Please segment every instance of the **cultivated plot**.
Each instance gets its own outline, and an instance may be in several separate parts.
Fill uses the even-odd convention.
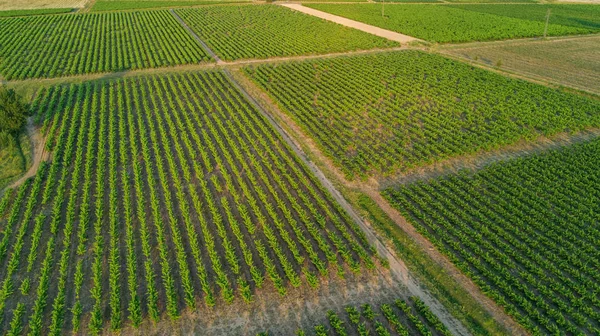
[[[54,87],[40,94],[34,104],[37,117],[44,120],[48,134],[47,147],[54,153],[51,162],[41,166],[37,175],[16,190],[6,193],[0,201],[0,282],[0,313],[3,330],[24,330],[33,335],[60,333],[70,330],[97,333],[104,328],[119,329],[127,322],[137,326],[146,318],[157,321],[163,313],[175,319],[183,309],[254,300],[258,288],[285,295],[290,288],[306,284],[315,287],[327,276],[342,277],[376,267],[373,251],[364,234],[309,172],[266,121],[219,72],[200,72],[180,75],[141,77]]]
[[[600,162],[600,139],[588,143],[576,145],[525,158],[494,164],[478,172],[453,175],[385,190],[383,194],[407,219],[441,251],[445,254],[487,294],[533,334],[579,334],[594,335],[600,333],[600,302],[598,295],[600,288],[600,249],[598,243],[600,236],[600,178],[597,167]]]
[[[439,56],[417,51],[399,51],[389,53],[343,57],[268,65],[247,66],[244,71],[278,103],[317,143],[323,151],[351,178],[373,175],[390,175],[449,158],[484,150],[491,150],[526,139],[532,139],[567,131],[571,132],[600,125],[600,101],[570,94],[528,82],[512,79]]]
[[[533,4],[524,4],[464,5],[425,5],[413,4],[386,6],[384,18],[381,13],[381,5],[377,4],[354,5],[350,4],[306,4],[309,7],[345,17],[429,41],[442,43],[451,42],[481,41],[543,36],[545,28],[545,18],[547,8],[552,8],[552,17],[546,33],[550,36],[557,36],[575,34],[586,34],[600,31],[600,6],[576,5],[545,6]]]
[[[332,331],[336,335],[356,334],[361,335],[420,335],[451,336],[452,334],[440,320],[429,309],[418,297],[411,297],[408,302],[401,299],[397,299],[390,303],[386,303],[374,308],[371,304],[363,304],[358,307],[354,306],[346,306],[343,313],[339,314],[332,310],[326,313],[327,322],[315,325],[314,330],[315,335],[320,336],[330,335]],[[311,331],[299,330],[298,335],[312,334]]]
[[[64,76],[69,75],[168,66],[208,61],[209,57],[193,38],[168,11],[145,11],[115,13],[42,16],[0,19],[0,72],[7,80],[17,79]]]
[[[180,9],[176,11],[183,19],[218,56],[225,60],[230,60],[327,53],[398,46],[397,43],[359,31],[275,5],[249,5],[245,6],[214,6],[190,9]]]
[[[452,46],[442,52],[462,57],[483,64],[512,72],[545,80],[562,85],[598,94],[600,95],[600,56],[600,36],[595,35],[590,37],[562,38],[537,41],[516,42],[511,41],[485,44],[470,44],[463,46]]]

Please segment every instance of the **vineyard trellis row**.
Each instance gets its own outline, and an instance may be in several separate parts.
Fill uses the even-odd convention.
[[[475,173],[457,174],[385,190],[382,194],[415,225],[418,231],[427,237],[441,252],[445,254],[487,294],[533,334],[600,334],[600,272],[600,219],[600,177],[597,166],[600,162],[600,140],[596,139],[588,143],[578,144],[540,154],[495,164]]]
[[[146,318],[156,321],[164,314],[176,319],[185,310],[225,304],[234,300],[253,301],[258,289],[271,286],[282,295],[303,283],[317,287],[332,269],[341,278],[348,272],[361,272],[376,267],[375,253],[358,225],[348,216],[254,107],[246,101],[221,72],[200,72],[163,76],[138,77],[63,85],[42,90],[33,105],[36,119],[48,132],[48,147],[53,153],[52,161],[42,164],[39,173],[16,190],[7,192],[0,202],[0,282],[0,315],[2,327],[35,335],[63,333],[68,330],[97,334],[106,329],[118,330],[128,323],[136,327]],[[49,281],[52,274],[57,274],[57,281]]]
[[[54,15],[0,19],[0,73],[8,80],[32,78],[53,77],[81,74],[179,65],[211,60],[202,48],[168,11],[138,11],[94,14]]]

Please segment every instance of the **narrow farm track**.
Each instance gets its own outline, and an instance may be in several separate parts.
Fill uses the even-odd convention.
[[[280,5],[288,8],[310,15],[356,29],[381,37],[394,41],[402,43],[406,43],[418,41],[423,41],[413,37],[377,27],[342,17],[317,10],[303,6],[300,4],[286,4],[288,3]]]
[[[280,135],[294,152],[309,168],[313,174],[317,177],[320,182],[351,217],[361,228],[366,234],[370,244],[376,247],[378,253],[390,262],[390,268],[395,278],[402,280],[404,286],[406,286],[411,295],[420,297],[450,330],[456,335],[469,335],[469,333],[462,324],[449,314],[441,304],[427,293],[419,286],[418,281],[413,278],[405,264],[400,260],[397,259],[394,255],[382,242],[378,240],[371,227],[360,217],[333,184],[317,166],[310,160],[297,143],[292,138],[268,112],[245,90],[231,73],[230,71],[224,69],[224,72],[237,89],[241,92],[248,101],[252,103],[261,114],[268,120],[271,125]]]

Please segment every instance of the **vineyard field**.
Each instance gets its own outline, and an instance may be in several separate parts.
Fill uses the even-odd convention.
[[[168,11],[142,11],[135,12],[39,16],[23,18],[10,18],[0,19],[0,74],[9,80],[30,78],[55,77],[79,74],[168,66],[209,61],[209,57],[201,47]]]
[[[35,118],[47,132],[46,149],[53,152],[52,161],[43,163],[36,176],[0,198],[0,313],[2,330],[24,331],[31,335],[60,334],[72,331],[95,334],[168,316],[175,319],[184,311],[253,301],[265,290],[285,296],[290,289],[301,286],[318,287],[323,279],[330,276],[343,278],[379,267],[378,258],[363,232],[311,173],[268,122],[229,81],[224,73],[215,71],[136,77],[52,86],[40,92],[32,104]]]
[[[346,306],[343,313],[339,314],[332,310],[327,311],[325,323],[316,325],[312,331],[298,330],[297,335],[302,336],[309,335],[324,336],[333,334],[338,335],[377,335],[381,336],[398,335],[406,336],[411,335],[449,336],[453,335],[419,298],[411,296],[408,301],[397,299],[391,303],[382,304],[378,309],[369,304],[363,304],[358,307],[352,306]]]
[[[440,5],[412,4],[387,6],[385,10],[386,17],[381,17],[381,5],[375,4],[368,4],[357,6],[350,4],[307,4],[308,7],[334,14],[429,41],[441,43],[454,42],[481,41],[543,36],[544,30],[544,22],[537,19],[540,14],[545,18],[546,10],[543,6],[534,4],[510,5],[501,4],[487,5]],[[586,34],[600,31],[597,23],[598,11],[595,5],[593,12],[584,15],[596,16],[596,24],[587,24],[573,25],[573,22],[585,20],[581,10],[562,10],[563,6],[555,10],[562,16],[558,22],[552,20],[548,27],[548,36],[558,36],[576,34]],[[519,15],[522,9],[530,9]],[[566,8],[577,5],[562,5]]]
[[[600,219],[600,178],[597,167],[600,162],[600,139],[491,165],[477,172],[465,172],[387,189],[382,193],[408,220],[442,252],[446,255],[488,295],[533,334],[549,334],[596,335],[600,333],[600,301],[598,295],[600,291]]]
[[[398,46],[397,43],[378,37],[285,8],[280,6],[266,5],[247,5],[245,6],[211,6],[189,9],[181,9],[175,10],[201,39],[221,58],[228,61],[240,59],[264,58],[312,54],[318,54],[357,50]]]
[[[524,140],[529,140],[562,132],[572,132],[600,125],[600,101],[564,92],[528,82],[509,78],[436,55],[412,50],[376,54],[248,66],[244,68],[245,73],[271,96],[285,113],[289,114],[349,178],[396,174],[454,157],[495,149]]]

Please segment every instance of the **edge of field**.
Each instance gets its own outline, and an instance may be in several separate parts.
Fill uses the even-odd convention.
[[[275,102],[236,68],[232,73],[236,80],[271,116],[292,138],[307,156],[308,160],[315,164],[349,203],[376,231],[380,237],[385,237],[385,241],[380,241],[397,255],[408,267],[411,273],[424,285],[425,289],[474,335],[499,335],[503,334],[520,335],[527,333],[499,307],[479,290],[476,286],[450,263],[432,259],[430,253],[434,251],[431,244],[423,245],[422,242],[417,242],[405,231],[405,227],[391,219],[381,207],[380,200],[373,200],[374,195],[382,199],[377,192],[376,181],[372,179],[364,183],[347,181],[343,176],[295,124],[283,114]],[[470,284],[468,289],[464,288],[465,283]],[[425,246],[429,246],[429,252],[425,250]],[[365,189],[372,191],[365,194]]]

